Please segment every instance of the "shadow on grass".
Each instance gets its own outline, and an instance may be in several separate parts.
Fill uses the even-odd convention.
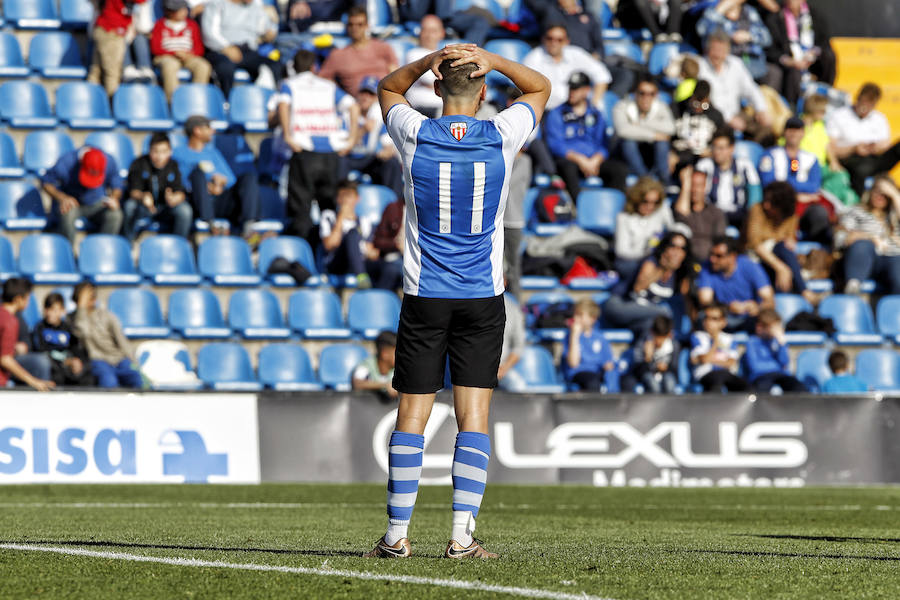
[[[298,549],[235,547],[171,544],[159,544],[124,542],[96,540],[2,540],[0,543],[28,544],[54,546],[103,547],[126,549],[151,549],[230,552],[253,553],[263,553],[281,555],[304,555],[328,557],[357,557],[362,556],[360,552],[318,549],[314,550]]]
[[[847,542],[878,543],[900,543],[900,538],[884,538],[862,537],[824,536],[795,535],[789,534],[734,534],[736,535],[772,539],[782,539],[808,541]]]

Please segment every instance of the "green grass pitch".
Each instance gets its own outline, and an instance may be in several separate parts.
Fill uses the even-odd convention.
[[[407,560],[365,560],[358,555],[370,549],[384,529],[384,485],[264,485],[256,486],[10,486],[0,488],[0,598],[438,598],[571,598],[582,594],[611,599],[760,598],[900,598],[900,488],[714,489],[643,489],[488,485],[477,534],[489,549],[501,553],[501,560],[461,562],[439,559],[450,531],[449,487],[421,488],[410,532],[414,557]],[[134,562],[141,557],[219,562],[223,564]],[[11,549],[10,543],[55,551]],[[453,589],[454,581],[481,589]],[[251,564],[267,571],[233,567]]]

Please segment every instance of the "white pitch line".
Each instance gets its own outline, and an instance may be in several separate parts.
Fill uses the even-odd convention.
[[[24,551],[46,552],[57,554],[134,562],[155,563],[174,566],[205,568],[216,568],[268,572],[275,572],[304,575],[329,576],[375,581],[385,581],[505,594],[530,598],[542,598],[550,600],[614,600],[585,594],[576,594],[557,592],[542,589],[495,585],[474,581],[434,578],[319,568],[297,567],[251,563],[235,563],[184,558],[157,557],[117,552],[96,551],[83,549],[8,543],[1,543],[0,549]]]

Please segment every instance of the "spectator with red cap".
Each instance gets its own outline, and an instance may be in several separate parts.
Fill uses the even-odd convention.
[[[209,82],[211,74],[211,65],[203,56],[205,51],[199,26],[195,21],[189,18],[189,9],[186,0],[165,0],[163,4],[165,16],[157,21],[151,34],[150,43],[154,64],[160,68],[162,84],[168,100],[171,101],[173,94],[179,83],[178,71],[184,67],[192,73],[192,82],[204,84]]]
[[[124,183],[120,175],[115,159],[99,149],[87,146],[62,155],[54,166],[41,177],[42,188],[54,200],[54,213],[58,208],[60,233],[74,243],[76,219],[82,218],[97,225],[101,233],[118,234],[122,225],[122,212],[120,208],[120,200]]]

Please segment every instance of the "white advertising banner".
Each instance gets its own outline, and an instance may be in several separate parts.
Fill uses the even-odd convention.
[[[0,395],[0,484],[27,483],[258,483],[260,478],[256,395],[248,394],[158,394],[68,393],[39,394],[26,392],[5,392]]]

